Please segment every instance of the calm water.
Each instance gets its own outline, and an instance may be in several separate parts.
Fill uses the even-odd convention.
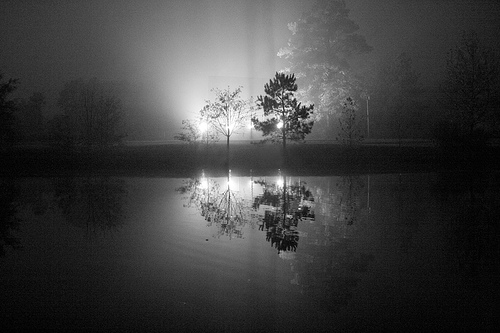
[[[247,177],[232,177],[233,211],[241,208],[242,221],[224,229],[222,223],[204,209],[204,203],[216,199],[207,197],[208,191],[192,187],[182,194],[175,190],[189,183],[182,179],[156,178],[30,178],[1,180],[0,213],[0,241],[2,253],[0,260],[0,325],[11,330],[33,329],[97,331],[284,331],[331,331],[335,329],[354,331],[440,331],[496,328],[498,323],[496,302],[499,295],[499,255],[500,173],[450,175],[452,174],[418,174],[287,178],[288,184],[301,182],[302,211],[308,210],[281,239],[259,224],[273,209],[260,199],[257,210],[250,209],[255,197],[263,197],[264,188]],[[208,185],[224,193],[226,178],[208,179]],[[275,175],[252,178],[270,185],[278,179]]]

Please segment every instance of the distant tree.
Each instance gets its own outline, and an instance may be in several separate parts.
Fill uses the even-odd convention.
[[[283,146],[283,154],[285,166],[287,163],[286,143],[289,139],[295,141],[304,140],[306,135],[311,133],[313,125],[312,115],[314,105],[301,105],[294,96],[298,88],[294,74],[288,75],[277,72],[272,80],[264,86],[265,96],[260,95],[257,99],[257,105],[259,109],[263,109],[264,120],[260,120],[253,116],[252,122],[256,130],[262,131],[263,135],[273,142],[281,142]]]
[[[12,143],[14,138],[14,124],[15,120],[14,113],[16,110],[16,103],[12,100],[8,99],[10,94],[17,88],[18,80],[10,78],[5,83],[3,80],[3,75],[4,74],[0,73],[0,146],[4,146],[8,143]]]
[[[108,146],[119,142],[124,136],[122,125],[124,115],[119,98],[113,91],[110,86],[102,82],[95,78],[88,81],[80,79],[69,82],[65,85],[59,96],[58,104],[67,118],[68,126],[70,129],[71,141],[75,144],[80,144],[88,147],[101,146]]]
[[[43,131],[44,120],[43,115],[43,108],[46,104],[46,100],[44,94],[39,92],[36,92],[31,95],[27,101],[22,100],[19,104],[18,110],[18,114],[17,119],[18,123],[17,127],[20,131],[22,138],[26,140],[35,140],[40,139],[41,135]]]
[[[204,142],[209,143],[213,143],[218,141],[218,136],[209,126],[206,122],[206,120],[202,120],[201,115],[196,119],[188,119],[182,120],[182,132],[175,135],[174,139],[190,144],[198,144]]]
[[[229,165],[229,149],[230,137],[235,133],[236,133],[247,125],[253,110],[250,100],[243,99],[241,96],[241,86],[232,91],[228,88],[224,90],[216,88],[211,90],[216,96],[214,101],[206,101],[207,103],[200,112],[201,119],[205,120],[208,124],[208,128],[225,137],[226,137],[227,151],[227,162]]]
[[[72,131],[70,125],[69,117],[65,115],[56,115],[51,119],[49,120],[47,126],[48,128],[49,138],[55,145],[60,147],[69,148],[74,145]]]
[[[385,133],[383,136],[391,138],[397,138],[400,142],[403,137],[409,136],[409,132],[416,126],[418,114],[424,108],[419,99],[423,90],[419,82],[420,74],[415,71],[412,64],[412,59],[405,53],[401,53],[393,60],[382,65],[379,70],[377,81],[377,87],[375,91],[374,101],[380,111],[377,115],[379,135]]]
[[[354,56],[370,52],[373,48],[367,44],[364,37],[358,34],[359,26],[349,18],[349,11],[344,0],[317,0],[309,11],[304,13],[297,22],[290,23],[288,27],[292,35],[289,40],[287,46],[280,49],[278,56],[288,60],[289,65],[284,72],[295,73],[301,86],[298,96],[303,100],[312,102],[316,107],[316,124],[315,133],[320,132],[320,135],[327,136],[332,135],[330,117],[338,113],[341,101],[354,94],[354,90],[359,89],[360,83],[351,69],[350,61]],[[323,118],[326,121],[318,121]]]
[[[445,78],[441,89],[445,96],[445,105],[448,109],[449,125],[456,134],[466,140],[472,140],[482,132],[487,131],[489,125],[498,115],[499,110],[498,97],[498,83],[499,68],[498,55],[490,48],[483,46],[480,42],[475,31],[463,32],[460,40],[457,46],[449,51],[446,67]]]
[[[174,139],[182,141],[186,143],[193,144],[197,144],[200,140],[202,135],[202,131],[200,130],[199,123],[198,123],[194,120],[188,119],[184,119],[186,120],[182,120],[182,132],[175,135]]]
[[[22,247],[19,239],[11,232],[19,230],[19,226],[22,221],[18,216],[18,208],[19,204],[18,201],[19,191],[13,179],[6,178],[4,179],[0,179],[0,257],[3,257],[6,253],[6,248],[10,247],[14,249],[18,249]]]
[[[337,139],[341,144],[351,148],[355,145],[362,141],[364,138],[362,134],[363,124],[362,125],[363,118],[358,113],[358,107],[354,100],[349,96],[342,104],[342,108],[341,113],[339,119],[339,129]]]

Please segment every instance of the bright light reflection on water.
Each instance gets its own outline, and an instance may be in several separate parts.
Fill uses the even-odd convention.
[[[259,177],[232,177],[234,197],[244,206],[245,223],[238,223],[238,231],[220,232],[222,224],[201,215],[203,200],[214,201],[204,186],[202,196],[192,190],[182,194],[177,191],[186,181],[181,179],[143,178],[45,178],[1,179],[1,219],[0,298],[2,302],[0,321],[12,329],[180,331],[329,331],[343,328],[351,330],[411,330],[472,327],[491,328],[495,323],[494,302],[498,296],[498,223],[500,182],[497,173],[486,175],[421,174],[286,178],[287,185],[302,182],[309,198],[299,206],[308,213],[297,218],[293,241],[286,243],[260,221],[270,215],[272,195],[251,210],[256,197],[265,198],[263,183],[274,184],[277,176]],[[211,178],[207,173],[203,183],[225,189],[227,178]],[[294,212],[300,207],[291,205]]]

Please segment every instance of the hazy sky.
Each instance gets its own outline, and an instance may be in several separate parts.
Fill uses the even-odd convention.
[[[287,23],[296,20],[313,1],[301,0],[0,0],[0,69],[6,76],[20,79],[19,94],[43,91],[54,101],[63,84],[71,79],[96,77],[127,82],[131,88],[130,99],[135,101],[137,108],[164,115],[169,129],[178,130],[181,119],[189,118],[201,108],[205,99],[213,97],[208,90],[216,85],[243,84],[248,94],[262,94],[250,87],[244,78],[252,78],[251,83],[259,87],[285,65],[276,55],[279,48],[285,45],[288,37]],[[369,44],[374,47],[372,58],[407,51],[413,58],[418,69],[425,72],[422,78],[433,77],[442,66],[446,52],[457,40],[460,30],[473,28],[491,44],[497,43],[500,35],[500,0],[419,0],[347,0],[352,17],[359,25]]]

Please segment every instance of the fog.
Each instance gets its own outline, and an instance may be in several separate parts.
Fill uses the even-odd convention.
[[[147,132],[169,138],[180,129],[181,120],[195,115],[207,99],[212,98],[210,88],[242,85],[245,96],[263,94],[262,87],[277,71],[284,68],[286,62],[277,56],[278,50],[286,44],[290,34],[286,23],[296,21],[302,13],[310,8],[311,2],[302,0],[188,0],[62,1],[2,0],[0,4],[0,71],[7,78],[19,78],[16,97],[25,97],[35,92],[44,92],[48,102],[43,112],[49,117],[59,112],[56,102],[64,83],[77,78],[96,78],[120,82],[124,88],[121,96],[131,126],[146,126]],[[437,81],[445,63],[446,53],[456,42],[461,30],[474,29],[486,44],[494,46],[500,33],[500,26],[497,19],[500,13],[500,6],[497,1],[411,1],[395,0],[371,1],[349,0],[350,17],[360,26],[359,34],[364,35],[374,51],[354,61],[355,70],[366,71],[384,59],[406,51],[411,57],[424,85],[431,85]]]

